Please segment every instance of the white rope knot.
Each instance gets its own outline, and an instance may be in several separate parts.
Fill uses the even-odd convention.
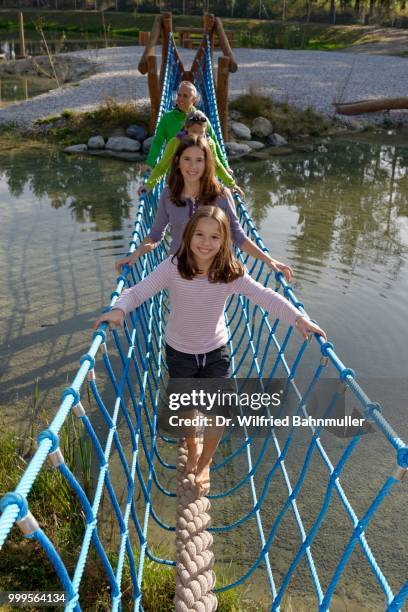
[[[205,530],[209,527],[211,519],[209,514],[210,506],[209,500],[203,496],[198,499],[193,474],[185,474],[185,466],[187,459],[187,450],[183,441],[179,446],[177,464],[177,494],[178,502],[176,514],[176,591],[174,600],[175,612],[214,612],[217,608],[217,599],[212,590],[215,585],[216,576],[213,570],[214,556],[212,551],[213,535]]]

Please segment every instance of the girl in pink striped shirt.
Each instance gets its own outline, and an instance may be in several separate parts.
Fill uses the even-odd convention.
[[[166,358],[170,378],[225,378],[229,376],[229,357],[227,346],[228,336],[224,314],[225,301],[233,294],[243,294],[275,317],[297,328],[305,339],[313,332],[326,337],[325,332],[305,317],[286,299],[271,289],[263,286],[248,275],[232,253],[230,226],[227,216],[219,207],[203,206],[192,216],[184,231],[181,245],[174,257],[170,256],[138,284],[124,291],[115,303],[113,310],[100,316],[94,324],[95,329],[104,322],[114,325],[123,325],[125,315],[162,290],[168,288],[171,308],[166,330]],[[208,491],[210,478],[210,465],[222,433],[222,428],[207,427],[204,432],[203,446],[201,451],[196,437],[187,437],[188,456],[187,471],[194,473],[198,493],[203,494]]]

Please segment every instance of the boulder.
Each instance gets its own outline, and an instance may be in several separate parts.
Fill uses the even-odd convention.
[[[154,137],[150,137],[146,139],[143,142],[142,148],[144,153],[148,153],[149,151]]]
[[[86,144],[76,144],[78,145],[73,145],[69,146],[64,149],[64,152],[69,153],[79,153],[86,152],[88,148]]]
[[[272,124],[269,119],[262,117],[258,117],[253,121],[251,130],[253,135],[260,138],[265,138],[273,132],[273,128]]]
[[[251,131],[245,124],[238,122],[232,121],[230,125],[231,125],[231,129],[235,137],[245,140],[250,140],[251,138]]]
[[[93,136],[89,138],[88,143],[88,148],[93,149],[104,149],[105,147],[105,142],[103,136],[99,135],[95,136]]]
[[[277,133],[274,133],[269,136],[268,137],[268,143],[272,145],[273,146],[277,146],[281,147],[282,146],[286,146],[288,143],[286,139]]]
[[[245,143],[246,144],[252,149],[255,150],[260,150],[264,148],[265,146],[265,144],[261,142],[257,141],[250,140]]]
[[[126,130],[126,136],[128,137],[139,141],[142,142],[148,137],[148,133],[146,129],[142,126],[134,125],[130,125]]]
[[[228,154],[232,156],[237,156],[244,155],[248,153],[252,150],[251,147],[246,144],[242,143],[231,142],[227,142],[226,144],[225,142],[226,149]]]
[[[231,110],[229,113],[229,118],[234,121],[239,121],[241,118],[242,120],[242,114],[237,110]]]
[[[130,138],[124,137],[110,137],[106,144],[106,149],[117,151],[121,151],[136,152],[141,149],[141,145],[139,141]]]

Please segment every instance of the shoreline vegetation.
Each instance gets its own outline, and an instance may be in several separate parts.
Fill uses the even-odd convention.
[[[283,102],[276,102],[271,97],[258,94],[253,90],[230,101],[229,106],[231,124],[238,121],[250,128],[257,117],[263,117],[270,121],[273,126],[273,131],[284,137],[286,142],[280,145],[271,146],[267,139],[263,139],[265,146],[263,150],[253,150],[247,154],[255,158],[265,158],[271,155],[289,154],[297,150],[312,151],[315,143],[327,138],[360,132],[383,134],[391,127],[386,121],[383,125],[375,125],[360,120],[344,123],[337,119],[324,116],[311,109],[300,109]],[[136,124],[148,130],[150,115],[150,104],[141,106],[136,103],[119,103],[113,100],[107,99],[96,108],[85,112],[78,112],[67,110],[58,115],[37,120],[30,128],[10,124],[0,125],[0,139],[3,150],[53,145],[62,148],[74,146],[87,141],[93,136],[102,135],[106,138],[124,135],[128,126]],[[240,140],[230,127],[228,141],[240,141],[243,145],[246,140]],[[146,156],[140,153],[134,161],[139,161]]]
[[[37,477],[28,497],[30,511],[56,548],[71,575],[75,569],[85,529],[85,514],[75,495],[59,471],[46,464]],[[23,536],[18,528],[14,527],[4,546],[0,560],[0,591],[60,591],[62,587],[54,568],[40,545]],[[12,428],[0,424],[0,499],[6,492],[14,490],[35,450],[35,438],[39,431],[47,425],[46,415],[41,414],[39,387],[37,379],[32,396],[32,416],[30,437],[18,438]],[[87,438],[81,422],[71,415],[60,433],[60,449],[67,465],[81,485],[90,501],[94,495],[93,464],[97,460],[92,453],[91,444]],[[142,583],[143,607],[146,612],[169,611],[174,610],[175,579],[173,568],[156,563],[146,558]],[[92,552],[86,565],[80,589],[81,607],[86,612],[103,612],[110,607],[111,590],[102,564],[97,554],[91,547]],[[228,591],[218,595],[218,609],[222,612],[254,612],[257,608],[254,602],[248,600],[245,589]],[[114,571],[118,563],[118,547],[114,532],[113,509],[111,515],[104,511],[106,518],[98,524],[99,535],[104,545],[105,551]],[[121,589],[123,596],[122,603],[130,608],[132,604],[132,584],[129,564],[125,558]],[[155,553],[168,558],[172,557],[171,550],[155,549]],[[40,612],[42,607],[30,607],[33,612]],[[219,583],[226,581],[220,571]],[[5,606],[1,610],[11,611],[11,607]],[[88,405],[93,403],[88,393]]]
[[[383,26],[375,23],[364,25],[366,19],[346,17],[345,23],[340,23],[343,17],[337,12],[337,24],[324,23],[325,19],[323,14],[310,14],[308,22],[302,14],[288,14],[285,19],[258,19],[222,17],[225,29],[235,32],[236,47],[253,48],[270,48],[316,50],[338,50],[353,46],[384,41],[388,33],[404,32],[403,28],[408,19],[408,14],[402,11]],[[71,43],[78,42],[91,43],[97,39],[105,46],[120,44],[137,44],[139,32],[151,31],[156,14],[139,13],[135,12],[76,10],[46,10],[24,9],[26,41],[40,42],[42,37],[39,26],[48,38],[60,42],[60,50],[67,50]],[[0,40],[14,37],[18,39],[18,25],[17,10],[0,9]],[[202,27],[202,15],[181,15],[173,14],[173,28],[190,26],[198,28]]]

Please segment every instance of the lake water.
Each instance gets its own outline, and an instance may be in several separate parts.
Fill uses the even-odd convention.
[[[247,193],[248,205],[267,246],[275,257],[291,264],[295,270],[294,290],[310,315],[324,327],[342,360],[367,382],[371,397],[382,400],[385,414],[401,435],[408,437],[408,423],[406,406],[408,347],[406,325],[408,278],[408,148],[391,140],[386,144],[340,140],[322,144],[317,151],[236,164],[236,174]],[[50,418],[58,407],[60,391],[70,382],[92,338],[91,326],[98,312],[106,305],[115,282],[114,260],[126,251],[135,212],[136,193],[140,180],[139,165],[91,157],[67,157],[56,150],[36,146],[23,150],[11,149],[0,152],[0,303],[1,373],[0,404],[5,422],[26,436],[30,428],[35,380],[39,381],[42,414]],[[375,552],[386,567],[393,589],[399,586],[406,567],[407,542],[406,487],[403,483],[394,495],[386,511],[374,525]],[[372,436],[374,441],[363,453],[363,470],[351,467],[348,475],[355,488],[350,494],[358,509],[374,490],[393,462],[393,455],[379,436]],[[382,596],[361,570],[357,556],[352,576],[348,575],[343,585],[344,597],[336,600],[334,610],[382,610]],[[260,549],[254,525],[243,528],[232,539],[227,535],[216,539],[216,557],[227,574],[231,558],[241,574]],[[250,502],[246,494],[227,505],[213,502],[213,524],[222,524],[238,518]],[[336,509],[331,523],[337,527],[321,546],[322,563],[329,573],[337,557],[336,538],[344,528]],[[296,610],[314,608],[302,594],[304,569],[293,585],[292,602]],[[286,534],[277,542],[279,554],[278,575],[297,543]],[[251,579],[252,598],[261,604],[266,590],[262,566]],[[319,472],[317,466],[314,481],[306,487],[301,509],[313,511]],[[242,466],[238,462],[228,475],[214,479],[215,490],[237,480]],[[268,493],[272,521],[278,507],[279,491]],[[159,508],[164,518],[171,520],[172,506]],[[384,453],[384,465],[378,466],[378,457]],[[151,534],[162,542],[153,525]]]

